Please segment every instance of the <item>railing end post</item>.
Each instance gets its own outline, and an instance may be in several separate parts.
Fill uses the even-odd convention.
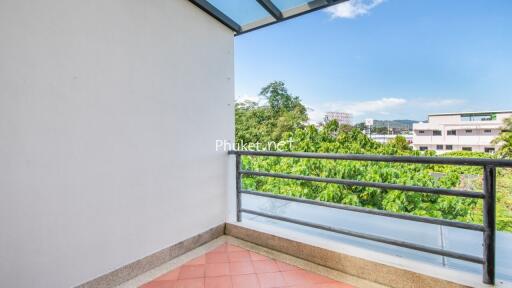
[[[483,257],[484,261],[483,268],[483,283],[495,285],[495,251],[496,229],[496,167],[488,165],[484,166],[484,167],[483,187],[485,196],[483,203],[483,223],[484,227],[483,240]]]

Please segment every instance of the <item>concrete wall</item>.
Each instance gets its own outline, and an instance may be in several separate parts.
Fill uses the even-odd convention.
[[[186,0],[45,0],[1,0],[0,5],[0,265],[0,287],[66,287],[75,286],[224,222],[226,208],[227,156],[215,151],[215,139],[233,139],[233,117],[233,33]]]

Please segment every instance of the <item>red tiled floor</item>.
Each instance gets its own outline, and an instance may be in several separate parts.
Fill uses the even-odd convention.
[[[312,284],[315,283],[309,277],[309,272],[307,272],[303,270],[292,270],[294,271],[289,271],[281,272],[283,275],[287,285]]]
[[[178,277],[178,279],[202,278],[204,278],[205,274],[205,265],[193,265],[191,266],[185,266],[181,267]]]
[[[206,260],[205,258],[206,263],[224,263],[229,262],[228,254],[226,253],[211,252],[206,254]]]
[[[250,261],[251,259],[250,255],[248,251],[235,251],[233,252],[228,252],[229,262],[235,262],[246,261]]]
[[[274,287],[301,288],[351,288],[351,286],[279,261],[274,260],[267,257],[231,244],[223,244],[202,256],[198,257],[142,286],[142,288],[270,288]]]
[[[204,278],[197,278],[193,279],[186,279],[178,280],[174,288],[204,288]]]
[[[231,276],[221,276],[219,277],[217,277],[205,278],[205,288],[232,288]]]
[[[205,277],[225,276],[230,275],[229,263],[212,263],[210,264],[206,264],[205,269]]]
[[[279,271],[279,267],[278,266],[274,260],[260,260],[256,261],[253,261],[254,271],[257,273],[262,273],[277,272]]]
[[[256,274],[249,274],[245,275],[234,275],[232,276],[232,280],[233,288],[260,288],[259,283]]]
[[[251,261],[247,261],[245,262],[235,262],[229,263],[229,270],[231,275],[237,275],[250,274],[255,273],[254,270],[253,265]]]
[[[270,273],[263,273],[257,274],[258,280],[261,288],[263,288],[282,287],[286,285],[282,272],[274,272]]]

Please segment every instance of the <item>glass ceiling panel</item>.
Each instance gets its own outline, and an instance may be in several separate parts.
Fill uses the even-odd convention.
[[[311,0],[273,0],[272,2],[282,11],[286,11],[286,10],[294,8],[308,3]]]
[[[240,25],[244,25],[270,16],[266,10],[254,0],[208,0],[208,2],[214,6]]]

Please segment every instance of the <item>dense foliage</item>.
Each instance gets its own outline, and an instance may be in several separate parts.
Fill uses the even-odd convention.
[[[288,151],[365,154],[398,155],[424,155],[435,156],[433,151],[421,152],[411,150],[405,138],[399,136],[387,144],[381,144],[369,138],[358,129],[350,126],[341,126],[335,121],[328,122],[319,128],[312,125],[305,125],[306,111],[299,99],[288,94],[282,82],[273,82],[264,88],[261,94],[267,98],[269,105],[260,106],[253,103],[243,103],[236,106],[236,137],[239,142],[252,142],[277,141],[293,139],[293,145],[283,147]],[[369,188],[261,177],[244,177],[243,188],[298,197],[398,212],[478,223],[482,223],[482,208],[481,201],[475,199]],[[475,167],[347,161],[340,161],[267,157],[244,157],[243,162],[244,169],[335,178],[431,187],[454,188],[481,190],[481,168]],[[512,175],[511,171],[499,170],[498,191],[498,229],[512,232]],[[444,155],[454,157],[489,157],[489,154],[469,152],[454,152]]]
[[[289,94],[283,82],[276,81],[269,84],[262,89],[260,93],[267,101],[269,105],[259,106],[257,103],[248,101],[236,104],[235,111],[235,121],[236,125],[235,130],[236,139],[238,143],[260,142],[262,143],[272,141],[278,142],[283,139],[284,134],[299,128],[303,128],[305,123],[308,119],[305,106],[300,101],[300,99]]]

